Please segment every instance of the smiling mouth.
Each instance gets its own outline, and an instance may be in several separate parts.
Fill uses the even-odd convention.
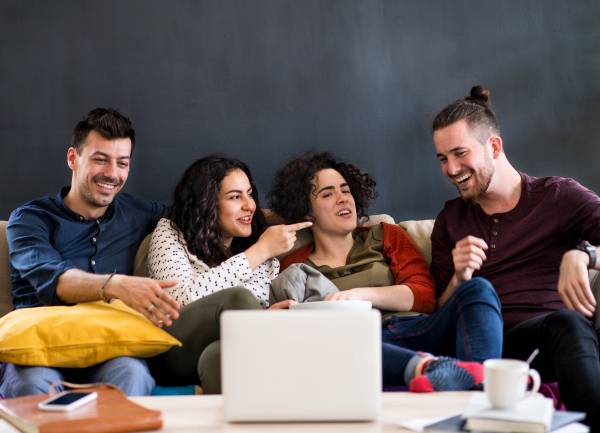
[[[238,220],[245,223],[252,222],[251,216],[248,216],[240,218]]]
[[[96,181],[95,183],[100,187],[104,189],[112,190],[118,185],[114,185],[101,182]]]
[[[456,184],[461,185],[465,183],[468,179],[472,177],[473,173],[474,172],[468,172],[470,173],[466,173],[460,176],[454,177]]]
[[[351,213],[349,210],[343,210],[338,213],[337,212],[337,216],[340,216],[352,214]]]

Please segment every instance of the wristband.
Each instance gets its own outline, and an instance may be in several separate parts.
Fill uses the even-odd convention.
[[[589,262],[588,269],[594,269],[595,267],[596,262],[597,258],[596,247],[590,244],[586,241],[583,241],[578,244],[577,245],[577,249],[585,252],[588,253],[588,254],[590,258]]]
[[[108,278],[104,284],[101,289],[101,299],[106,303],[111,303],[117,298],[114,298],[108,299],[105,294],[104,290],[105,288],[108,284],[112,277],[116,274],[117,270],[113,271],[113,272]]]

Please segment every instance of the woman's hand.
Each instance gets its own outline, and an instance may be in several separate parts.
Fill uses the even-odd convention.
[[[328,294],[323,301],[353,300],[366,300],[365,295],[362,288],[354,288],[356,289],[351,289],[333,293]]]
[[[296,240],[296,231],[312,226],[312,221],[288,225],[278,225],[269,227],[261,236],[257,242],[245,252],[252,270],[256,269],[259,265],[268,259],[290,251]]]
[[[270,310],[289,309],[289,306],[294,304],[298,304],[298,301],[292,300],[285,300],[272,305],[267,309]]]

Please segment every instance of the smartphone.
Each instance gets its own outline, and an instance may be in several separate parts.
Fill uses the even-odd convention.
[[[97,399],[98,395],[96,392],[87,393],[83,392],[64,391],[45,400],[39,403],[37,407],[41,410],[54,411],[71,411]]]

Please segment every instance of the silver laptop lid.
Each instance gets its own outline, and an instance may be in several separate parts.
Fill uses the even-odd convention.
[[[381,316],[379,311],[254,311],[225,311],[221,317],[221,346],[222,390],[224,398],[224,418],[228,421],[310,421],[333,420],[373,420],[379,416],[382,385],[381,350]]]

